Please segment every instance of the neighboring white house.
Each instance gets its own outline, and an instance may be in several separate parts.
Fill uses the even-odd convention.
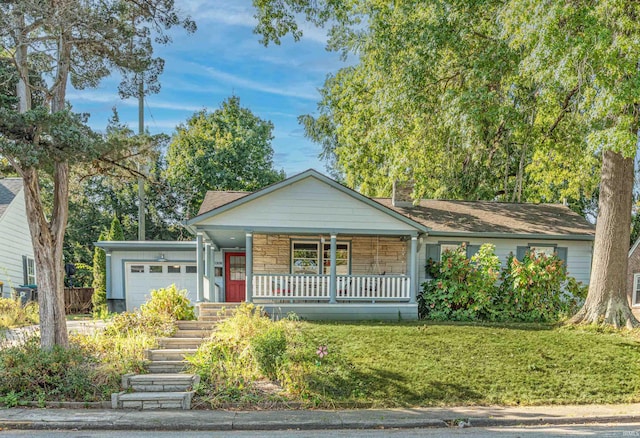
[[[27,221],[22,178],[2,178],[0,182],[0,282],[2,282],[2,296],[7,297],[11,295],[13,288],[26,284],[36,284],[35,267],[31,237]]]
[[[198,213],[188,224],[197,237],[195,242],[96,242],[107,251],[107,296],[113,310],[131,310],[143,303],[151,288],[164,287],[175,281],[188,290],[190,298],[195,301],[230,302],[248,301],[260,304],[269,312],[285,316],[289,311],[310,319],[415,319],[418,315],[416,297],[425,278],[426,259],[439,259],[442,251],[465,242],[470,256],[482,243],[494,243],[497,255],[505,262],[509,253],[521,258],[527,250],[556,254],[565,261],[569,274],[588,284],[595,227],[563,205],[449,201],[422,201],[413,206],[406,190],[398,188],[391,199],[370,199],[313,170],[309,170],[253,193],[212,191],[207,194]]]

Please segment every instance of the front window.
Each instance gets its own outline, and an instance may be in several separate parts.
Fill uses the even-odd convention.
[[[633,305],[636,306],[640,306],[640,273],[635,273],[633,279]]]
[[[448,244],[450,243],[444,243],[440,245],[440,261],[442,261],[443,255],[446,251],[453,252],[457,250],[460,246],[460,244],[454,243]]]
[[[346,243],[338,243],[336,246],[336,271],[337,275],[349,275],[349,245]],[[324,246],[323,257],[324,261],[323,266],[323,273],[328,275],[330,272],[331,266],[330,262],[331,258],[331,247],[330,243],[325,243]]]
[[[292,244],[292,265],[291,270],[292,274],[310,274],[314,275],[321,274],[329,275],[331,270],[331,243],[295,241]],[[348,275],[350,270],[350,252],[349,243],[345,242],[337,242],[336,247],[336,271],[337,275]]]
[[[311,242],[292,242],[293,249],[292,252],[292,268],[291,270],[292,274],[319,274],[320,257],[319,244]]]
[[[545,257],[550,257],[554,256],[555,251],[555,247],[551,246],[531,246],[529,249],[530,252],[536,256],[543,255],[547,256]]]

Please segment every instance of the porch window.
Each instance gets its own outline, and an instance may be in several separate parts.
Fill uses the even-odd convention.
[[[636,306],[640,306],[640,273],[634,273],[633,280],[633,305]]]
[[[315,275],[322,274],[329,275],[331,268],[330,264],[331,254],[331,243],[292,241],[292,261],[291,274],[310,274]],[[345,242],[337,242],[336,259],[336,271],[337,275],[348,275],[350,270],[350,252],[349,243]]]
[[[349,275],[349,243],[337,243],[336,256],[336,271],[337,275]],[[331,255],[331,244],[325,242],[323,252],[323,273],[329,276],[331,267],[330,265]]]
[[[320,258],[319,243],[315,242],[292,242],[292,266],[291,270],[292,274],[319,274]]]

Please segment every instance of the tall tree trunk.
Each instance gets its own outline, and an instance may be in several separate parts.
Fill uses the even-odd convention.
[[[624,158],[620,153],[605,151],[603,155],[599,200],[599,209],[594,246],[592,268],[588,296],[582,309],[572,318],[571,323],[608,323],[618,328],[623,327],[632,328],[638,325],[638,321],[634,317],[628,304],[626,287],[627,275],[627,252],[630,233],[632,190],[634,179],[634,158]]]
[[[25,201],[29,219],[29,225],[35,258],[40,314],[41,348],[49,349],[56,345],[68,346],[68,339],[64,307],[64,294],[62,257],[64,228],[66,227],[66,213],[59,219],[55,218],[49,223],[46,219],[41,201],[41,194],[37,171],[33,168],[23,169],[22,175],[24,183]],[[67,199],[68,190],[56,184],[56,192],[53,198]],[[65,173],[69,170],[65,168],[58,169],[56,164],[56,173]]]

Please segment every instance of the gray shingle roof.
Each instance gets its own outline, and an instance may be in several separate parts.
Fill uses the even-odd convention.
[[[13,200],[23,187],[23,183],[21,178],[4,178],[0,180],[0,217],[2,217],[6,210]]]
[[[553,236],[572,235],[595,236],[595,226],[566,206],[558,204],[506,203],[487,201],[422,200],[418,205],[409,207],[394,207],[390,198],[374,198],[373,200],[429,228],[431,232],[452,233],[478,233],[532,234]],[[208,191],[198,213],[202,214],[220,207],[250,194],[250,192],[228,191]]]
[[[220,207],[231,202],[248,195],[252,192],[238,191],[208,191],[201,205],[199,210],[198,215],[202,214]]]
[[[424,225],[433,231],[446,233],[451,232],[488,233],[559,235],[595,235],[595,226],[566,206],[558,204],[507,203],[486,201],[423,200],[417,205],[409,207],[394,207],[390,199],[386,198],[379,198],[374,200]]]

